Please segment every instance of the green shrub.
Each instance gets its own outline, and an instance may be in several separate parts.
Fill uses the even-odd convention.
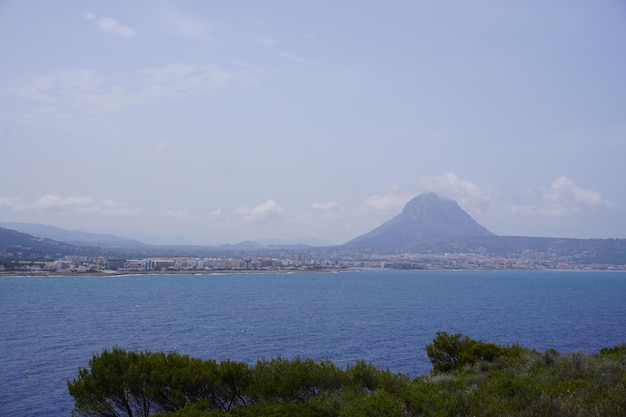
[[[379,390],[372,393],[362,395],[356,400],[346,405],[339,414],[339,417],[402,417],[406,415],[404,405],[400,399],[383,390]]]
[[[622,344],[614,347],[608,348],[604,348],[600,349],[599,354],[602,356],[611,356],[617,358],[626,358],[626,344]]]
[[[446,332],[440,331],[433,340],[433,343],[426,346],[426,351],[433,367],[433,372],[445,372],[459,370],[466,366],[475,364],[479,362],[492,362],[498,358],[502,357],[511,358],[519,358],[524,350],[518,345],[507,347],[500,346],[492,343],[477,341],[458,333],[450,335]]]
[[[428,349],[439,369],[410,381],[406,375],[396,374],[360,360],[342,370],[331,362],[297,358],[290,360],[284,358],[264,359],[251,366],[243,362],[203,360],[176,353],[126,351],[117,347],[92,356],[88,367],[79,369],[77,378],[68,382],[68,388],[75,401],[73,416],[113,417],[153,415],[183,417],[303,416],[310,417],[393,416],[439,417],[452,416],[507,416],[511,417],[544,416],[549,417],[626,416],[626,349],[622,346],[604,349],[597,354],[572,353],[560,354],[553,349],[542,353],[515,345],[505,346],[476,341],[460,334],[449,335],[440,331]],[[455,372],[441,372],[442,368]]]
[[[256,402],[265,403],[274,401],[303,403],[312,397],[326,391],[338,390],[343,384],[343,372],[329,361],[314,362],[314,360],[297,358],[290,360],[279,357],[274,359],[258,361],[252,371],[254,383],[250,389],[251,398]]]
[[[437,332],[432,344],[426,345],[426,351],[435,372],[445,372],[457,369],[461,366],[461,356],[478,342],[459,333],[450,335],[444,331]]]

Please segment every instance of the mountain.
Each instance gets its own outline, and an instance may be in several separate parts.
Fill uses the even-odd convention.
[[[478,237],[496,236],[479,224],[453,200],[445,198],[433,193],[424,193],[408,202],[401,213],[373,230],[348,242],[344,246],[355,248],[387,249],[394,248],[409,248],[421,245],[425,243],[446,240],[455,240]]]
[[[82,248],[45,238],[32,236],[32,235],[0,227],[0,253],[1,257],[16,258],[24,259],[39,258],[40,256],[49,255],[53,256],[58,255],[81,254],[89,252],[89,248]]]
[[[90,233],[75,230],[71,231],[51,226],[41,224],[25,223],[8,223],[0,222],[0,227],[14,230],[31,235],[79,246],[96,246],[106,248],[135,248],[145,246],[143,242],[138,241],[108,234]]]
[[[479,224],[454,201],[431,193],[424,193],[408,202],[401,213],[373,230],[342,245],[342,249],[349,252],[385,255],[407,253],[426,255],[456,254],[475,255],[477,260],[486,257],[506,259],[525,265],[556,265],[560,263],[570,264],[604,264],[621,265],[626,264],[626,239],[579,239],[509,236],[497,236]]]

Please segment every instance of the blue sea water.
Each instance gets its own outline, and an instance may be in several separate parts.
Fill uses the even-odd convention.
[[[430,366],[424,349],[438,330],[463,333],[473,338],[503,344],[517,343],[540,350],[554,348],[562,352],[573,351],[596,352],[601,348],[626,342],[626,272],[504,271],[393,271],[368,270],[340,273],[185,275],[155,275],[112,277],[0,277],[0,374],[3,387],[0,402],[0,417],[70,416],[73,402],[67,391],[66,381],[76,378],[78,367],[86,367],[92,354],[117,345],[129,349],[179,352],[202,358],[231,359],[253,363],[260,358],[302,356],[316,359],[327,358],[342,366],[361,358],[383,368],[415,376],[428,373]]]

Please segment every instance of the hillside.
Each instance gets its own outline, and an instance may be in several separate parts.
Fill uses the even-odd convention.
[[[81,248],[61,242],[39,237],[35,237],[29,234],[23,233],[13,230],[0,227],[0,255],[5,258],[26,259],[33,259],[48,255],[54,256],[57,255],[82,254],[93,250],[90,248]]]
[[[142,242],[109,234],[97,233],[91,233],[74,230],[67,230],[52,226],[40,224],[28,223],[10,223],[0,222],[0,227],[14,230],[32,235],[70,244],[80,246],[96,246],[104,248],[137,248],[147,246]]]

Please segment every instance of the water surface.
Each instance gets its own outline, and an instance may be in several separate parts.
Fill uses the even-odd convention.
[[[363,358],[380,367],[415,376],[429,372],[430,365],[423,349],[438,331],[460,332],[476,339],[506,344],[518,343],[541,350],[597,352],[599,348],[626,342],[626,272],[396,271],[372,271],[337,273],[182,275],[152,275],[113,277],[25,277],[0,279],[0,368],[5,389],[0,399],[0,416],[70,416],[73,401],[67,392],[66,381],[75,377],[79,367],[86,367],[91,354],[116,345],[127,349],[175,351],[203,358],[230,359],[252,363],[260,358],[277,356],[327,358],[342,366]]]

